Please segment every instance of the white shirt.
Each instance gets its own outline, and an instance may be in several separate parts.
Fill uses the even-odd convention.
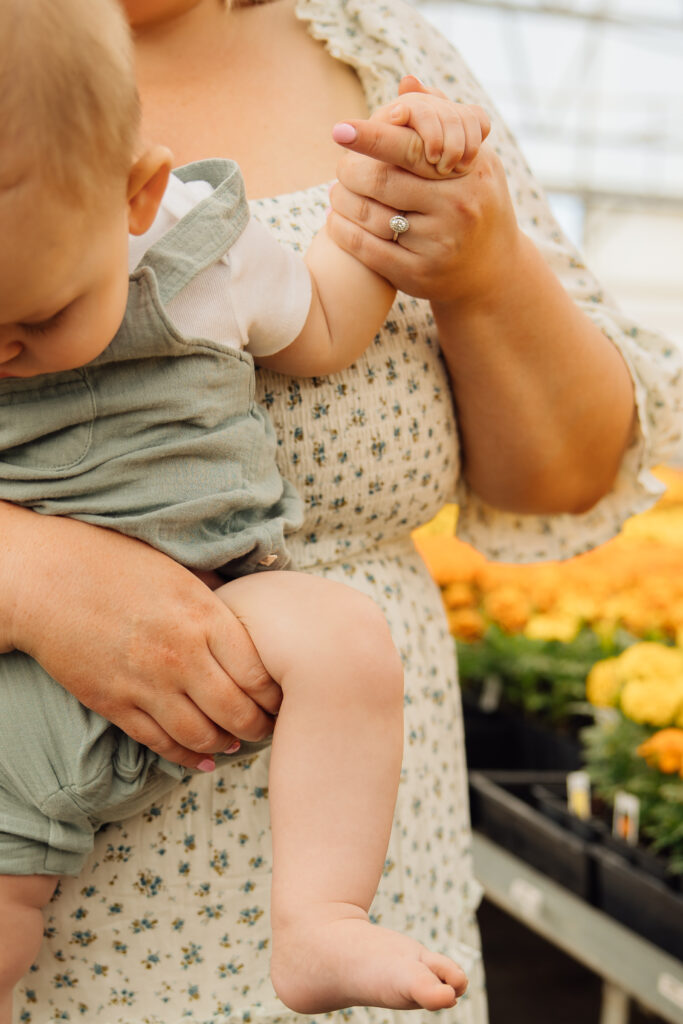
[[[301,257],[281,246],[260,223],[250,219],[240,237],[220,259],[201,273],[165,306],[165,311],[180,333],[187,336],[199,336],[233,347],[247,349],[254,357],[268,355],[284,349],[299,335],[307,316],[311,299],[310,275]],[[147,250],[196,205],[212,192],[212,186],[206,181],[183,182],[172,173],[160,207],[151,228],[142,236],[129,236],[129,272],[133,271]]]

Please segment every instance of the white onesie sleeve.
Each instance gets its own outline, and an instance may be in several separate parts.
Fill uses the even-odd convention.
[[[281,246],[263,225],[251,218],[237,240],[222,257],[202,271],[177,295],[166,304],[166,314],[183,335],[206,338],[227,346],[246,349],[254,356],[270,355],[288,346],[302,330],[309,311],[312,291],[309,273],[301,256]],[[144,235],[129,237],[129,269],[131,273],[144,257],[144,253],[203,199],[212,193],[212,185],[202,180],[183,182],[172,174],[153,226]]]
[[[230,249],[230,292],[234,314],[244,346],[254,357],[270,355],[288,346],[302,330],[310,308],[312,288],[309,272],[301,256],[281,246],[262,224],[251,219],[239,238]]]

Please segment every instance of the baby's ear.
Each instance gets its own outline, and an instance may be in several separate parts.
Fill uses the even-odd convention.
[[[134,235],[144,234],[153,223],[167,185],[172,165],[172,154],[167,148],[160,145],[149,146],[135,161],[129,175],[128,186],[129,232]]]

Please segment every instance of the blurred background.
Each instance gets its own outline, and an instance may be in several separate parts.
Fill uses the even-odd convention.
[[[420,9],[462,53],[519,140],[528,162],[547,192],[558,218],[606,289],[640,322],[683,340],[683,1],[671,0],[413,0]]]
[[[451,505],[415,534],[416,544],[441,588],[459,657],[469,769],[588,768],[595,791],[609,803],[618,788],[652,797],[660,822],[642,829],[639,844],[665,852],[668,900],[675,913],[683,898],[683,468],[660,467],[657,472],[667,489],[657,506],[627,522],[619,537],[595,551],[564,563],[523,567],[492,564],[455,537],[457,509]],[[639,322],[683,342],[683,0],[411,0],[460,51],[517,138],[560,223],[605,288]],[[637,1000],[615,1006],[600,977],[508,913],[491,893],[479,912],[489,992],[491,1024],[616,1024],[664,1024]],[[643,698],[637,714],[629,709],[623,688],[605,700],[590,690],[619,664],[619,655],[638,661]],[[642,741],[671,742],[670,761],[643,762]],[[633,913],[619,919],[642,932],[641,899],[628,884]],[[594,713],[591,702],[602,706],[604,728],[581,729]],[[671,659],[675,670],[665,685],[657,658]],[[547,745],[547,757],[527,737],[540,728]],[[666,948],[658,917],[647,939]],[[677,690],[678,708],[663,709],[660,698]],[[527,738],[513,750],[504,748],[518,730]],[[666,1020],[682,1020],[683,983],[680,1001]],[[559,765],[562,748],[576,763]]]

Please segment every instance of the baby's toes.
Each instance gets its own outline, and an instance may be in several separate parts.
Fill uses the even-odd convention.
[[[456,1002],[456,994],[454,988],[443,982],[425,963],[417,962],[410,974],[408,985],[409,991],[407,995],[413,1006],[433,1011],[453,1007]]]
[[[464,972],[460,966],[447,956],[427,950],[426,949],[420,958],[443,983],[453,988],[457,997],[461,997],[467,989],[468,981]]]

